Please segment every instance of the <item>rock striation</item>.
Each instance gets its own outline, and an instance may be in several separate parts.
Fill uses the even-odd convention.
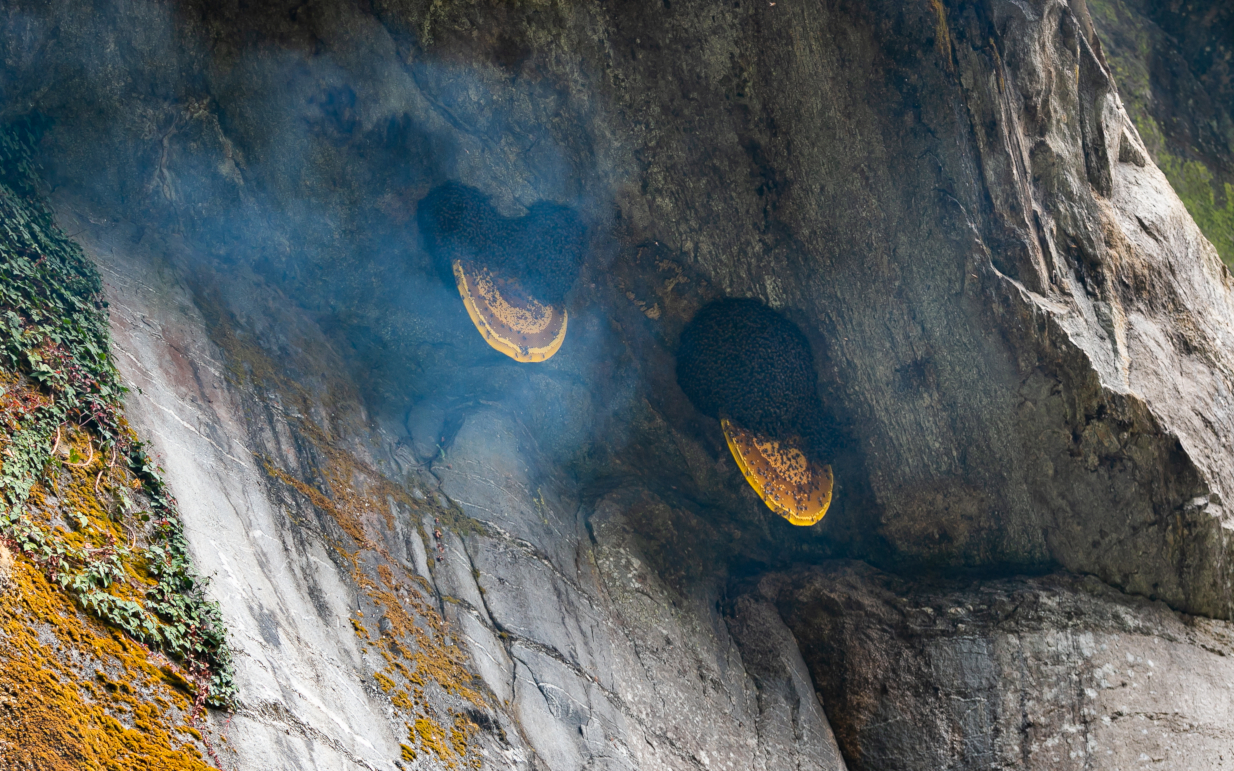
[[[955,768],[1133,768],[1149,762],[1172,768],[1219,768],[1228,761],[1232,737],[1227,716],[1233,703],[1228,692],[1230,639],[1228,624],[1176,614],[1162,604],[1119,594],[1095,579],[1065,574],[987,581],[973,584],[939,581],[910,585],[859,563],[835,562],[795,575],[766,575],[748,596],[777,604],[806,656],[851,768],[890,769]]]
[[[152,3],[16,2],[0,8],[0,119],[38,126],[43,177],[61,223],[102,269],[130,422],[159,452],[197,563],[212,579],[235,649],[237,710],[210,716],[226,768],[835,769],[1222,767],[1231,591],[1230,480],[1234,478],[1234,280],[1179,199],[1126,109],[1100,36],[1113,16],[1074,0],[583,3],[420,2]],[[811,347],[821,400],[834,423],[834,501],[819,525],[797,529],[768,512],[739,474],[718,424],[695,409],[676,383],[676,355],[684,327],[709,301],[754,297],[793,322]],[[480,191],[507,222],[540,205],[565,207],[593,226],[578,277],[565,297],[570,330],[551,361],[525,366],[487,348],[422,244],[415,204],[451,181]]]

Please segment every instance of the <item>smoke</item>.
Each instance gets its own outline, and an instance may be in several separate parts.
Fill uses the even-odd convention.
[[[40,146],[45,174],[57,191],[89,200],[94,210],[183,238],[197,262],[180,266],[211,286],[236,324],[265,331],[253,338],[276,354],[292,354],[294,346],[261,318],[269,315],[261,299],[240,285],[252,275],[309,313],[343,356],[372,416],[398,430],[423,423],[420,412],[442,413],[445,426],[476,405],[497,403],[524,422],[554,459],[564,462],[593,436],[633,395],[633,383],[616,377],[593,389],[597,368],[613,353],[609,332],[577,289],[567,295],[571,327],[563,351],[544,365],[516,364],[488,348],[469,322],[456,292],[435,270],[413,213],[428,191],[452,180],[483,192],[505,218],[545,210],[576,213],[592,235],[584,272],[602,270],[614,172],[597,161],[591,138],[603,129],[593,106],[550,77],[527,77],[497,62],[464,65],[424,55],[371,16],[345,6],[316,9],[317,19],[275,22],[276,15],[232,17],[187,5],[117,0],[78,20],[70,3],[6,9],[3,82],[21,99],[4,103],[4,116],[40,116],[50,125]],[[298,373],[307,382],[321,373]]]

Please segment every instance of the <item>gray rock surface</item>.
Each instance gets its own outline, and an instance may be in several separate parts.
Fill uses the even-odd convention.
[[[1220,769],[1234,763],[1232,631],[1231,624],[1181,615],[1158,603],[1119,594],[1093,578],[1053,575],[1040,578],[910,585],[859,563],[839,562],[792,574],[765,576],[742,600],[776,603],[803,648],[851,769],[1133,769],[1137,768]]]
[[[221,603],[236,657],[236,679],[243,684],[239,710],[227,719],[225,756],[247,768],[389,769],[399,750],[396,726],[387,720],[387,706],[364,683],[372,678],[349,620],[358,603],[348,575],[337,567],[328,544],[301,528],[283,502],[269,495],[259,453],[295,456],[287,425],[275,404],[268,405],[264,425],[247,421],[244,397],[227,383],[227,364],[211,341],[189,292],[178,282],[164,255],[177,244],[161,239],[138,245],[125,225],[92,225],[86,216],[65,207],[60,220],[100,264],[110,305],[114,354],[130,393],[126,414],[136,430],[153,440],[157,459],[173,482],[199,571],[212,577],[211,595]]]
[[[544,461],[511,412],[492,406],[469,416],[446,450],[449,463],[422,479],[425,497],[447,496],[470,519],[460,520],[396,510],[395,526],[381,534],[384,559],[428,580],[431,598],[443,608],[448,642],[464,646],[468,667],[484,686],[482,736],[467,758],[425,756],[403,768],[443,768],[465,760],[487,768],[602,769],[841,769],[845,767],[794,640],[769,606],[750,606],[729,625],[713,601],[682,598],[648,570],[624,523],[625,503],[647,493],[606,497],[585,513],[563,483],[546,493]],[[212,593],[221,601],[238,655],[239,706],[234,715],[216,717],[216,728],[227,737],[223,757],[240,769],[392,769],[406,739],[405,719],[373,680],[384,664],[351,628],[358,608],[370,617],[381,611],[333,547],[332,522],[278,491],[263,464],[307,472],[311,448],[277,397],[237,385],[175,269],[177,241],[153,235],[138,243],[126,224],[94,223],[70,201],[59,212],[104,272],[119,365],[131,389],[127,414],[140,433],[151,438],[182,512],[200,570],[213,576]],[[313,322],[284,309],[276,322],[300,343],[312,342]]]
[[[748,768],[1131,767],[1144,761],[1200,768],[1224,742],[1220,661],[1210,653],[1228,627],[1173,614],[1231,618],[1232,279],[1163,176],[1125,110],[1082,1],[964,2],[584,3],[557,5],[405,0],[251,4],[104,2],[88,14],[70,0],[5,4],[1,119],[40,115],[42,160],[63,222],[105,270],[132,420],[161,452],[197,558],[214,583],[239,651],[242,708],[226,728],[231,762],[241,768],[426,768],[476,760],[491,768]],[[795,529],[768,513],[740,477],[716,424],[696,413],[675,384],[673,351],[682,327],[702,303],[720,296],[760,297],[798,323],[815,349],[824,407],[838,427],[836,504],[820,525]],[[561,353],[541,366],[519,366],[486,348],[421,248],[412,213],[419,198],[445,179],[479,186],[509,216],[542,199],[574,205],[593,227],[588,259],[569,299],[570,331]],[[987,577],[955,596],[1023,597],[1032,619],[986,610],[921,631],[894,620],[902,605],[935,601],[923,571]],[[395,670],[399,642],[432,675],[418,691]],[[1163,689],[1140,687],[1118,656],[1148,659]],[[825,566],[838,557],[865,560],[904,578]],[[1093,579],[989,579],[1061,569]],[[451,729],[467,725],[466,757],[451,756]]]

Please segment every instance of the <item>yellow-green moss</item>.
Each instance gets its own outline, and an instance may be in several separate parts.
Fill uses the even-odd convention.
[[[27,560],[18,559],[13,568],[12,589],[0,596],[0,759],[7,770],[82,771],[89,769],[141,769],[151,771],[185,771],[212,768],[203,758],[190,725],[193,699],[164,682],[163,671],[169,664],[138,644],[80,615],[70,598]]]
[[[199,718],[208,698],[222,705],[232,694],[230,656],[217,606],[204,600],[204,584],[192,569],[176,509],[157,468],[123,418],[120,399],[123,391],[112,357],[100,276],[86,255],[54,225],[50,211],[39,196],[25,129],[0,125],[0,540],[9,556],[7,592],[0,602],[0,690],[9,695],[0,725],[0,757],[5,769],[168,769],[206,768],[193,739],[210,744],[187,723]]]
[[[446,694],[476,706],[485,705],[462,648],[447,643],[449,626],[434,606],[421,580],[407,572],[386,550],[376,532],[393,527],[390,500],[398,501],[414,511],[428,505],[414,499],[405,489],[335,445],[321,428],[302,418],[297,420],[297,429],[312,441],[324,463],[320,470],[331,494],[300,480],[266,459],[262,465],[270,476],[294,490],[335,521],[349,543],[328,542],[351,567],[351,579],[378,608],[386,623],[385,632],[369,627],[365,615],[358,611],[350,621],[359,639],[376,646],[387,666],[374,675],[378,684],[409,723],[409,746],[404,745],[403,759],[415,758],[415,744],[431,750],[450,768],[479,764],[479,755],[468,748],[475,724],[467,720],[450,719],[451,728],[444,727],[445,717],[437,715],[424,690],[432,682]],[[365,568],[367,555],[378,557],[375,577]]]
[[[1167,44],[1152,23],[1121,0],[1088,0],[1088,8],[1099,29],[1105,32],[1106,54],[1122,99],[1156,165],[1161,169],[1193,219],[1227,265],[1234,268],[1234,189],[1229,181],[1216,180],[1211,170],[1201,162],[1183,157],[1190,151],[1171,146],[1150,110],[1155,103],[1150,69],[1156,45]],[[1224,196],[1224,207],[1218,200]]]
[[[1225,207],[1218,205],[1213,183],[1213,175],[1205,165],[1197,161],[1185,161],[1167,152],[1161,151],[1156,161],[1200,229],[1216,249],[1223,262],[1228,266],[1234,267],[1234,186],[1227,182],[1224,186]]]
[[[1219,205],[1213,174],[1204,164],[1194,160],[1187,160],[1168,151],[1165,136],[1154,119],[1145,113],[1135,114],[1134,122],[1146,146],[1154,156],[1155,161],[1206,238],[1211,242],[1226,265],[1234,267],[1234,186],[1227,182],[1222,185],[1225,199],[1224,206]]]

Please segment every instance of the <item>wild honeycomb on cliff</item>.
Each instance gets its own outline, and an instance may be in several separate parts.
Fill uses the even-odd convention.
[[[812,525],[822,518],[830,505],[833,488],[832,469],[820,458],[821,426],[814,358],[808,342],[798,328],[782,315],[753,299],[724,299],[703,307],[683,331],[677,359],[677,380],[685,394],[700,412],[720,420],[728,447],[744,477],[768,507],[795,525]]]
[[[567,207],[548,202],[534,203],[523,217],[511,219],[501,216],[479,190],[450,182],[431,191],[417,206],[417,220],[424,244],[446,282],[455,284],[474,325],[491,347],[520,362],[541,362],[556,354],[564,340],[568,321],[564,299],[577,277],[585,248],[586,230],[576,214]]]

